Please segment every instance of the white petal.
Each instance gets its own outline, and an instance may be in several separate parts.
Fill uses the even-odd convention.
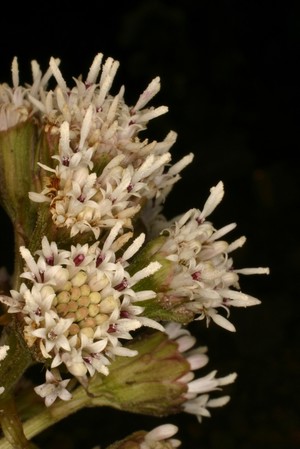
[[[216,186],[211,188],[210,191],[210,195],[204,205],[203,209],[201,213],[200,218],[205,218],[211,214],[212,212],[221,201],[224,195],[224,188],[223,183],[221,180]]]
[[[231,322],[221,315],[217,313],[209,313],[209,315],[215,323],[227,330],[231,332],[235,332],[236,330],[234,326]]]
[[[270,274],[270,269],[267,267],[259,267],[255,268],[245,268],[243,269],[233,270],[237,273],[246,275],[259,274]]]
[[[134,113],[142,108],[157,94],[160,89],[160,78],[156,76],[150,83],[145,90],[140,96],[136,104],[133,109]]]
[[[131,258],[141,247],[143,244],[145,240],[145,234],[141,233],[127,249],[124,253],[122,257],[123,260],[127,260]]]
[[[130,284],[131,286],[138,282],[138,281],[147,277],[153,274],[158,271],[161,267],[161,265],[160,263],[156,261],[157,262],[151,262],[148,266],[134,274],[131,278],[130,280]]]
[[[86,84],[89,85],[95,83],[99,74],[102,60],[103,59],[103,55],[102,53],[98,53],[94,59],[89,71],[88,75],[86,79]]]
[[[178,427],[172,424],[165,424],[160,426],[159,426],[147,433],[146,437],[145,435],[145,440],[159,441],[170,438],[178,432]]]
[[[207,402],[207,406],[212,407],[221,407],[227,404],[230,400],[230,396],[223,396],[215,399],[211,399]]]

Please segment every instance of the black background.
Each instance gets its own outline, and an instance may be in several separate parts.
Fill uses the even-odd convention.
[[[166,202],[165,213],[169,218],[192,207],[201,208],[212,186],[222,179],[225,185],[225,198],[212,217],[217,227],[235,221],[239,227],[231,236],[247,235],[247,243],[235,256],[236,266],[270,266],[271,275],[242,278],[241,283],[242,290],[260,298],[262,305],[246,310],[232,310],[231,317],[237,328],[237,333],[231,334],[212,325],[207,330],[202,322],[191,325],[201,344],[208,344],[212,370],[217,368],[220,376],[235,370],[240,374],[235,384],[227,389],[233,399],[225,408],[213,410],[212,416],[199,425],[193,416],[181,415],[161,419],[122,413],[111,410],[84,410],[40,435],[36,440],[41,448],[88,449],[97,444],[105,446],[135,430],[148,429],[165,422],[178,424],[183,449],[295,449],[300,447],[299,381],[300,377],[299,323],[300,281],[299,265],[300,247],[298,234],[300,186],[298,123],[299,117],[299,56],[300,18],[298,2],[254,1],[191,1],[143,0],[134,2],[56,2],[25,3],[1,6],[0,49],[0,82],[9,81],[12,57],[18,56],[22,82],[30,80],[30,59],[37,59],[45,71],[50,55],[62,59],[61,68],[70,85],[72,76],[85,75],[96,53],[100,52],[119,60],[121,64],[112,90],[114,94],[125,83],[127,104],[134,103],[142,91],[154,76],[161,75],[162,89],[151,104],[169,106],[169,113],[151,124],[147,133],[151,138],[162,139],[171,128],[179,133],[172,154],[175,161],[191,151],[196,155],[193,164],[183,172],[183,176]],[[12,244],[11,232],[7,220],[2,216],[0,265],[7,264]]]

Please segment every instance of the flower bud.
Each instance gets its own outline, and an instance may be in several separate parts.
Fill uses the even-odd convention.
[[[180,352],[176,343],[169,339],[165,333],[156,332],[151,334],[147,334],[129,343],[126,348],[139,352],[136,356],[129,358],[118,357],[110,364],[110,374],[106,377],[95,375],[89,382],[88,391],[91,397],[91,403],[95,406],[102,404],[105,396],[107,397],[110,405],[116,408],[132,412],[158,416],[179,412],[187,391],[186,383],[177,381],[189,372],[190,364]]]
[[[176,435],[178,428],[174,425],[170,424],[166,424],[157,427],[150,431],[151,432],[141,431],[135,432],[121,441],[117,441],[106,449],[171,449],[179,447],[182,444],[179,440],[172,438],[175,433]]]

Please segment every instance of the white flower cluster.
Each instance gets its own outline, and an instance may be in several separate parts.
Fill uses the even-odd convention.
[[[17,58],[14,58],[12,64],[12,87],[5,83],[0,83],[0,131],[4,131],[28,120],[35,112],[36,108],[29,97],[36,98],[43,90],[47,84],[49,79],[52,75],[50,67],[43,76],[36,61],[32,61],[31,65],[33,78],[32,85],[23,86],[19,84],[19,74]]]
[[[63,363],[69,372],[79,379],[97,372],[107,375],[109,371],[108,366],[115,356],[134,356],[137,352],[124,348],[119,340],[132,338],[131,332],[143,326],[149,326],[164,332],[163,327],[155,321],[142,316],[143,307],[134,305],[135,302],[150,299],[155,296],[155,292],[148,290],[135,292],[132,288],[137,282],[157,271],[160,267],[159,262],[153,262],[131,276],[126,269],[129,265],[128,259],[137,252],[144,241],[145,235],[141,233],[124,252],[121,258],[116,258],[116,252],[127,240],[126,235],[117,236],[123,223],[117,223],[111,230],[101,248],[98,241],[90,246],[88,244],[72,246],[70,251],[58,249],[55,242],[49,243],[45,236],[42,241],[42,249],[37,252],[36,259],[25,246],[20,248],[21,254],[26,263],[25,271],[20,276],[28,281],[22,284],[19,291],[11,290],[12,298],[2,297],[2,301],[9,305],[8,312],[24,314],[24,334],[28,345],[38,347],[43,357],[49,360],[49,365],[53,370]],[[36,392],[49,393],[51,400],[46,394],[46,404],[52,402],[53,391],[60,391],[61,383],[54,371],[47,376],[51,387],[37,388]],[[28,282],[32,284],[31,288],[27,287]]]
[[[40,165],[49,175],[41,192],[29,192],[30,198],[36,202],[48,202],[54,223],[58,227],[68,227],[72,236],[87,231],[92,231],[97,239],[103,229],[113,227],[116,222],[122,222],[124,227],[128,228],[132,227],[132,219],[149,200],[156,199],[161,202],[179,177],[179,172],[192,161],[192,153],[167,169],[172,157],[169,150],[176,140],[176,133],[170,132],[162,142],[150,142],[146,139],[141,140],[138,136],[150,120],[168,111],[166,106],[145,108],[146,104],[153,98],[160,89],[160,80],[157,76],[140,96],[136,104],[132,107],[127,106],[124,100],[124,86],[115,97],[109,94],[119,63],[109,57],[102,66],[103,55],[98,53],[93,62],[85,81],[81,77],[75,80],[75,87],[68,87],[59,68],[59,60],[51,58],[48,71],[43,75],[36,61],[32,61],[33,85],[25,87],[19,86],[19,78],[17,60],[12,61],[13,89],[5,84],[0,85],[0,130],[10,128],[34,115],[34,119],[42,127],[49,145],[48,156],[52,154],[53,162],[48,165],[41,161]],[[57,84],[53,90],[47,90],[48,80],[53,76]]]
[[[230,331],[236,330],[228,318],[230,306],[244,307],[258,304],[260,300],[239,291],[239,274],[261,274],[269,272],[268,268],[234,269],[230,253],[245,243],[244,236],[230,244],[221,238],[236,227],[235,222],[217,230],[207,218],[222,199],[224,193],[222,181],[211,189],[211,193],[202,210],[193,209],[168,223],[160,213],[162,202],[180,176],[180,171],[192,161],[193,155],[189,154],[172,166],[170,150],[176,139],[176,134],[171,131],[161,143],[138,137],[150,120],[168,111],[166,107],[145,107],[160,89],[160,78],[155,78],[140,96],[135,105],[131,107],[124,102],[124,87],[114,96],[109,93],[119,64],[110,57],[102,64],[103,54],[97,54],[84,81],[80,76],[72,88],[68,87],[59,68],[59,60],[52,58],[44,76],[36,62],[32,62],[33,83],[25,87],[19,86],[18,61],[14,59],[12,68],[13,88],[5,84],[0,84],[0,131],[6,130],[31,118],[39,128],[41,160],[38,165],[48,174],[39,192],[29,192],[30,200],[39,203],[47,203],[56,229],[67,228],[71,238],[89,231],[94,244],[74,244],[69,248],[60,249],[55,242],[41,235],[41,248],[33,255],[24,245],[19,249],[26,266],[20,278],[25,279],[18,291],[12,289],[11,297],[1,296],[0,300],[8,306],[8,312],[21,315],[25,340],[38,359],[47,361],[46,382],[34,388],[49,407],[58,398],[68,400],[72,397],[68,387],[70,379],[62,378],[62,367],[84,384],[95,373],[108,374],[111,361],[117,356],[134,356],[137,352],[122,346],[122,340],[132,339],[132,333],[142,326],[148,326],[166,333],[177,343],[190,365],[190,372],[177,381],[188,385],[183,410],[196,415],[200,422],[203,416],[209,416],[209,408],[225,405],[230,397],[210,398],[209,393],[235,381],[236,373],[217,379],[216,370],[196,380],[194,372],[208,363],[205,347],[192,350],[196,340],[178,324],[170,323],[165,327],[144,315],[143,301],[154,299],[153,303],[178,304],[198,320],[206,319],[207,325],[211,320]],[[136,291],[135,285],[143,279],[156,273],[162,266],[156,260],[132,274],[129,261],[142,247],[146,237],[142,233],[129,245],[138,216],[149,231],[147,238],[155,238],[160,231],[165,238],[158,255],[169,260],[167,278],[154,288],[158,291],[146,290]],[[141,449],[158,447],[175,448],[180,443],[170,437],[174,434],[175,426],[160,427],[149,433],[141,445]],[[48,91],[48,81],[52,76],[57,84]],[[8,347],[2,346],[0,350],[0,360],[5,357]],[[223,308],[227,313],[227,318],[217,312]]]
[[[190,371],[177,381],[187,384],[188,391],[185,395],[185,401],[182,406],[184,411],[192,414],[196,416],[200,423],[203,417],[210,417],[209,408],[220,407],[228,403],[230,396],[224,396],[217,398],[210,398],[210,393],[216,390],[220,390],[222,386],[233,383],[237,377],[237,373],[232,373],[224,377],[216,378],[217,371],[215,370],[203,377],[195,379],[195,371],[202,368],[207,364],[209,360],[206,354],[207,347],[200,347],[192,349],[196,342],[196,340],[187,329],[183,328],[180,324],[175,323],[171,323],[166,326],[165,330],[171,340],[176,341],[179,350],[190,364]]]
[[[208,324],[212,320],[222,327],[230,331],[235,331],[233,324],[226,318],[218,313],[217,309],[222,308],[226,310],[228,315],[230,306],[245,307],[261,303],[258,299],[243,293],[239,289],[239,274],[269,274],[269,268],[258,268],[234,269],[230,253],[244,244],[246,238],[242,237],[229,244],[225,241],[219,239],[236,227],[235,223],[230,224],[216,231],[212,223],[205,219],[221,201],[224,193],[222,181],[211,189],[211,193],[204,206],[202,211],[195,209],[190,210],[161,232],[169,237],[160,251],[166,258],[174,263],[172,276],[168,280],[167,290],[164,294],[165,298],[171,298],[174,302],[174,298],[186,299],[184,306],[199,317],[195,318],[199,320],[206,318]]]

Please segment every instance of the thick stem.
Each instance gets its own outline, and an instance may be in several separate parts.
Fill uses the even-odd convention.
[[[15,328],[11,326],[6,326],[5,331],[4,329],[2,344],[9,346],[9,348],[6,357],[0,362],[0,386],[4,388],[3,392],[0,397],[0,409],[2,400],[5,400],[10,395],[13,388],[33,361],[31,354],[23,339]]]
[[[61,420],[87,406],[90,404],[90,399],[83,387],[78,387],[73,393],[72,399],[69,401],[58,401],[48,408],[46,408],[40,413],[24,422],[23,427],[24,433],[27,439],[30,439]],[[0,439],[0,449],[11,449],[11,446],[6,439]],[[102,404],[107,406],[107,403]]]
[[[35,436],[44,430],[63,419],[85,407],[89,404],[90,400],[85,391],[83,387],[78,387],[74,392],[71,400],[67,401],[58,401],[50,407],[43,410],[39,415],[29,419],[23,425],[25,434],[27,438],[31,438]],[[0,444],[0,449],[3,447]]]
[[[27,439],[24,434],[22,424],[20,420],[18,415],[13,397],[13,396],[5,398],[7,399],[1,402],[0,419],[2,430],[9,445],[8,447],[12,446],[15,449],[36,449],[35,445],[29,441]]]
[[[36,220],[36,205],[28,198],[28,191],[35,191],[40,182],[39,176],[40,168],[36,162],[36,148],[38,140],[36,125],[32,121],[28,121],[0,133],[0,199],[3,206],[13,223],[21,223],[24,234],[29,240]]]

